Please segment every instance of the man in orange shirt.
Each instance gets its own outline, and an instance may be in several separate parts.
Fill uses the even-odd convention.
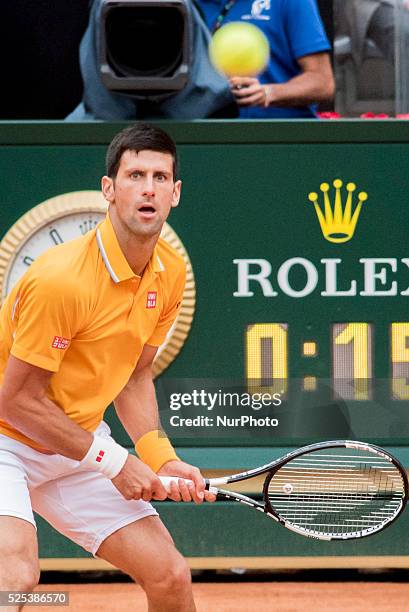
[[[102,192],[109,205],[107,217],[97,228],[79,239],[57,246],[38,258],[10,293],[0,312],[0,537],[0,590],[30,591],[37,583],[39,570],[36,530],[32,508],[50,522],[54,527],[93,554],[104,559],[132,576],[145,590],[151,611],[188,612],[195,610],[187,565],[149,501],[168,497],[157,474],[177,475],[194,481],[192,485],[172,483],[170,497],[176,501],[215,499],[204,490],[204,481],[198,469],[179,460],[167,437],[161,432],[151,368],[156,353],[178,313],[185,283],[185,266],[182,258],[158,236],[172,208],[178,206],[182,182],[176,179],[176,146],[165,132],[149,125],[137,124],[120,132],[111,142],[107,155],[107,175],[102,178]],[[115,442],[102,418],[111,400],[124,427],[135,444],[140,460]]]

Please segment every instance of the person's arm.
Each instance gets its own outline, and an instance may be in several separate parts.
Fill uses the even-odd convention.
[[[119,418],[132,441],[138,448],[138,443],[144,435],[160,431],[160,423],[152,372],[152,364],[157,351],[158,347],[145,345],[137,365],[127,384],[115,400],[114,405]],[[192,499],[199,504],[204,499],[204,481],[199,469],[180,460],[174,455],[158,467],[157,473],[163,475],[171,475],[192,480],[196,487],[187,487],[183,482],[179,481],[179,487],[173,483],[170,498],[176,501],[188,501]],[[213,501],[214,497],[206,493],[206,500]]]
[[[117,414],[129,436],[134,444],[145,434],[151,431],[160,429],[159,416],[156,399],[156,395],[152,377],[152,363],[158,349],[158,347],[145,345],[136,367],[125,387],[115,399],[114,404]]]
[[[73,421],[55,404],[47,397],[46,392],[53,372],[35,366],[10,355],[5,371],[3,382],[0,391],[0,415],[4,420],[31,439],[38,443],[48,450],[79,461],[85,456],[93,440],[92,434],[83,429]]]
[[[80,462],[87,457],[94,442],[93,434],[85,430],[73,421],[55,404],[47,397],[46,392],[53,372],[35,366],[10,355],[6,368],[0,392],[0,415],[4,420],[31,439],[40,444],[46,449]],[[122,495],[127,499],[166,499],[166,493],[157,476],[145,465],[135,457],[126,454],[125,449],[120,449],[125,462],[120,458],[122,465],[118,474],[111,479]],[[104,446],[106,454],[114,446],[114,453],[117,452],[118,445]],[[90,469],[98,469],[104,466],[90,462]]]
[[[234,95],[239,106],[273,106],[286,107],[303,106],[333,99],[335,88],[333,73],[328,53],[317,53],[311,55],[307,55],[298,59],[301,70],[301,74],[284,83],[278,83],[260,84],[257,78],[245,77],[231,77],[230,84]]]

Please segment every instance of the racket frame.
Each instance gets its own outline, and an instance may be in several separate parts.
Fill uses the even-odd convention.
[[[218,500],[230,500],[239,502],[262,512],[288,529],[301,535],[321,540],[340,540],[357,539],[375,534],[389,526],[397,519],[404,509],[408,499],[409,485],[406,471],[400,462],[386,450],[378,446],[358,441],[346,440],[335,440],[311,444],[292,451],[282,457],[260,467],[224,477],[206,479],[206,490],[215,494]],[[308,533],[306,529],[299,528],[285,520],[270,504],[268,494],[269,484],[275,473],[291,460],[318,450],[332,449],[330,448],[347,448],[363,450],[382,457],[395,466],[400,473],[404,484],[401,506],[392,517],[386,519],[374,527],[363,529],[359,536],[354,531],[350,534],[342,534]],[[267,472],[263,487],[263,496],[264,504],[242,494],[219,488],[219,485],[231,484],[252,478]]]

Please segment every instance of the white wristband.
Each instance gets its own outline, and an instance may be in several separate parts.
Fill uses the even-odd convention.
[[[99,471],[111,479],[118,475],[125,463],[128,457],[128,451],[117,443],[99,436],[94,435],[94,439],[85,457],[81,460],[80,465],[89,469]]]

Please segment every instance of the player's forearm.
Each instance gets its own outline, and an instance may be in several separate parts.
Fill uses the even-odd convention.
[[[334,83],[331,75],[326,76],[318,73],[310,72],[305,72],[285,83],[269,84],[265,86],[266,90],[266,106],[286,106],[290,107],[307,105],[332,99],[334,94]]]
[[[176,453],[170,442],[164,433],[160,431],[160,423],[155,391],[152,378],[151,365],[149,364],[133,375],[124,389],[114,402],[118,416],[135,446],[138,457],[156,473],[168,462],[178,460]]]
[[[135,443],[145,434],[151,431],[160,429],[160,423],[155,391],[150,368],[145,368],[138,377],[133,377],[115,400],[115,408],[119,418],[132,441]]]
[[[85,456],[93,440],[92,434],[86,431],[69,418],[60,408],[45,396],[40,398],[27,397],[23,395],[10,398],[0,391],[0,413],[5,420],[19,431],[45,448],[54,452],[79,461]]]

